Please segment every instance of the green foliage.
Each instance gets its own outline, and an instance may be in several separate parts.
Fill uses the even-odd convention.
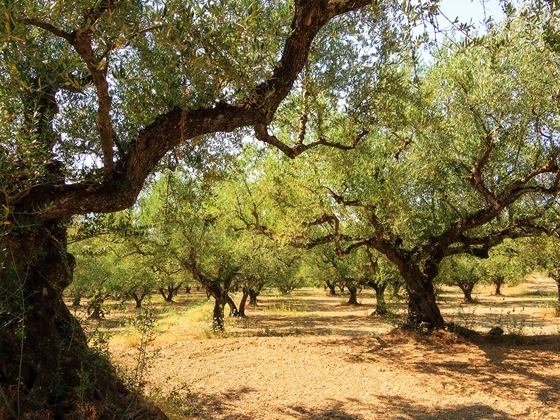
[[[502,284],[515,285],[522,281],[528,273],[535,270],[536,266],[534,252],[531,248],[528,241],[524,238],[515,240],[507,239],[502,243],[491,250],[489,258],[481,262],[487,274],[487,282],[495,285],[495,294],[501,294],[500,288]]]
[[[449,257],[443,260],[439,267],[439,271],[436,280],[444,284],[451,286],[458,286],[463,292],[465,296],[465,301],[470,302],[472,298],[471,294],[474,287],[478,284],[488,279],[490,275],[488,265],[480,259],[468,254],[462,254]]]

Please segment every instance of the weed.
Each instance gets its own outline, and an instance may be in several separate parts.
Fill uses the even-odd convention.
[[[513,308],[512,310],[507,312],[502,322],[505,327],[508,334],[521,336],[525,335],[526,322],[522,315],[524,311],[525,307],[523,307],[518,311],[519,315],[515,314],[517,308]]]
[[[290,301],[279,301],[281,302],[276,302],[264,308],[265,313],[278,313],[276,314],[285,313],[296,313],[307,312],[308,310],[307,303],[303,302],[294,303]]]
[[[196,395],[192,392],[185,383],[180,385],[175,385],[169,392],[165,393],[159,388],[152,389],[148,395],[148,398],[156,403],[166,414],[171,420],[190,418],[197,414],[198,409],[196,405],[197,400]]]
[[[527,291],[523,294],[526,296],[546,297],[557,297],[557,292],[553,291],[535,290],[533,291]]]
[[[457,313],[457,317],[461,326],[468,329],[474,329],[477,323],[475,313],[476,307],[468,307],[466,308],[462,305],[458,307]]]
[[[139,336],[139,342],[137,348],[137,353],[135,359],[135,367],[130,372],[126,369],[121,369],[121,375],[128,387],[135,392],[134,397],[130,400],[129,409],[136,402],[138,398],[143,392],[146,384],[145,380],[145,376],[150,361],[156,358],[158,354],[158,349],[148,352],[148,345],[155,340],[156,336],[155,328],[156,326],[156,320],[154,312],[149,304],[138,312],[136,318],[129,320],[130,325]]]
[[[85,403],[87,394],[92,389],[93,383],[91,376],[91,372],[89,370],[85,369],[83,365],[82,365],[78,375],[80,379],[80,384],[76,388],[76,392],[78,400],[78,405],[81,406]]]
[[[142,390],[145,384],[144,377],[150,359],[157,357],[157,351],[154,351],[153,354],[149,354],[148,349],[148,345],[155,340],[156,335],[154,330],[156,325],[156,321],[154,313],[149,305],[146,305],[146,307],[139,311],[136,318],[131,320],[130,323],[136,332],[140,334],[139,344],[137,349],[136,364],[133,373],[131,386],[135,389]]]

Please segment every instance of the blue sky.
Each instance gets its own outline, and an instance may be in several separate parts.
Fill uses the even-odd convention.
[[[483,21],[485,17],[492,16],[496,21],[500,21],[503,16],[502,8],[499,0],[441,0],[441,8],[443,12],[449,19],[454,20],[457,16],[460,22],[471,23],[475,25]],[[440,22],[443,26],[447,26],[444,22]]]

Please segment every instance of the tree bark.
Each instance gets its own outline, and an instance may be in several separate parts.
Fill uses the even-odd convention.
[[[257,306],[257,298],[260,293],[260,292],[253,289],[249,289],[249,304],[252,306]]]
[[[560,316],[560,278],[556,279],[555,278],[557,285],[557,289],[558,297],[557,302],[556,315],[559,316]]]
[[[557,295],[558,293],[557,301],[556,312],[556,316],[560,316],[560,275],[558,275],[552,272],[549,272],[549,276],[554,279],[557,285]]]
[[[494,290],[494,295],[499,296],[503,295],[502,294],[501,291],[501,288],[505,281],[501,278],[496,278],[493,280]]]
[[[66,229],[64,223],[56,221],[39,227],[35,232],[6,236],[0,241],[0,266],[5,267],[2,271],[2,286],[0,290],[0,322],[3,327],[0,331],[0,386],[2,395],[10,397],[0,405],[0,417],[4,419],[26,418],[41,410],[43,418],[63,419],[76,413],[91,411],[97,413],[99,419],[122,418],[129,403],[134,411],[142,402],[125,388],[108,361],[97,352],[88,348],[86,335],[78,322],[70,313],[62,298],[62,292],[71,282],[75,259],[66,252]],[[153,411],[154,418],[165,418],[161,413]]]
[[[135,308],[138,309],[142,308],[142,304],[143,300],[147,295],[148,294],[144,292],[138,293],[134,291],[129,294],[131,295],[135,302]]]
[[[239,311],[234,301],[233,300],[226,291],[225,294],[224,298],[226,303],[227,303],[230,308],[230,316],[237,316],[239,315]]]
[[[95,292],[88,305],[87,310],[88,315],[90,319],[97,320],[101,319],[104,315],[102,308],[105,298],[105,296],[99,292]]]
[[[388,311],[387,310],[385,298],[385,291],[387,286],[384,284],[372,283],[371,285],[374,289],[376,293],[376,308],[372,315],[378,315],[382,316],[387,315]]]
[[[176,296],[181,286],[181,284],[177,285],[179,286],[169,285],[168,285],[166,289],[162,288],[159,288],[160,293],[164,299],[166,303],[172,303],[173,301],[173,297]]]
[[[242,291],[242,297],[239,305],[238,316],[244,317],[246,316],[245,311],[246,303],[249,296],[249,290],[245,286]]]
[[[427,330],[443,327],[445,323],[437,304],[433,284],[433,279],[421,272],[419,268],[411,264],[409,264],[406,270],[401,270],[401,274],[404,279],[409,298],[408,303],[408,309],[407,324],[411,327],[416,328],[429,329]]]
[[[72,306],[75,307],[80,307],[81,305],[81,300],[82,296],[78,294],[79,295],[75,295],[72,300]]]
[[[358,290],[357,286],[353,285],[348,285],[347,287],[350,294],[349,297],[348,304],[353,305],[359,305],[357,298],[357,294]]]
[[[336,284],[327,280],[325,280],[325,284],[327,287],[329,291],[329,295],[331,296],[335,296],[337,295],[336,290]]]
[[[224,331],[224,310],[225,302],[221,303],[221,299],[215,299],[214,309],[213,310],[212,327],[214,331]]]
[[[464,295],[464,301],[469,303],[473,301],[472,296],[472,292],[474,288],[475,284],[476,283],[462,282],[456,282],[457,286],[461,289]]]

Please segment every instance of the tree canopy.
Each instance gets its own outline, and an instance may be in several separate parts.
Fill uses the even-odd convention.
[[[435,22],[439,3],[391,0],[200,1],[196,2],[107,0],[51,1],[4,1],[0,22],[0,202],[1,213],[0,278],[0,397],[15,395],[0,416],[18,418],[36,410],[60,418],[83,409],[77,396],[85,368],[99,378],[89,394],[105,396],[87,401],[102,417],[123,416],[137,401],[115,377],[113,370],[88,349],[86,335],[63,303],[62,294],[71,282],[76,260],[67,250],[67,228],[73,216],[115,212],[133,206],[149,179],[157,181],[163,168],[181,167],[186,174],[208,180],[219,177],[244,147],[255,140],[274,149],[246,158],[254,167],[238,191],[226,197],[236,197],[236,223],[216,224],[210,209],[198,212],[205,183],[183,191],[187,206],[169,201],[163,211],[178,210],[174,221],[194,244],[176,262],[197,278],[223,284],[238,275],[240,253],[222,251],[232,238],[246,234],[252,247],[277,253],[248,234],[249,230],[302,250],[331,243],[339,257],[363,247],[380,252],[397,267],[407,284],[410,324],[441,328],[444,322],[435,301],[433,282],[443,257],[462,252],[485,257],[493,246],[507,238],[554,230],[560,177],[558,162],[558,39],[555,2],[529,1],[517,10],[507,2],[507,19],[501,24],[489,25],[487,34],[475,37],[461,25],[462,35],[450,35],[428,64],[422,63],[421,50],[429,40],[418,28]],[[164,242],[180,231],[145,229],[152,240]],[[271,196],[262,201],[255,191],[267,191]],[[144,196],[147,209],[159,206]],[[292,166],[286,163],[299,155],[301,159]],[[164,417],[154,408],[150,418]]]
[[[557,55],[544,32],[523,14],[495,27],[482,38],[460,43],[451,40],[434,52],[435,62],[419,72],[403,64],[394,75],[396,82],[393,88],[403,92],[395,98],[372,90],[367,98],[372,102],[391,100],[391,106],[381,107],[385,111],[367,115],[377,123],[351,151],[316,149],[282,170],[290,174],[284,184],[276,183],[276,191],[288,202],[298,195],[297,201],[304,204],[295,211],[300,228],[299,246],[307,248],[331,242],[339,255],[346,255],[361,247],[370,247],[382,253],[397,266],[406,281],[409,295],[409,319],[410,323],[423,322],[436,327],[443,325],[433,292],[433,281],[444,257],[456,254],[467,254],[487,258],[491,249],[506,239],[533,235],[554,230],[558,221],[556,209],[560,184],[558,129],[558,76]],[[339,130],[339,125],[330,125],[329,130]]]

